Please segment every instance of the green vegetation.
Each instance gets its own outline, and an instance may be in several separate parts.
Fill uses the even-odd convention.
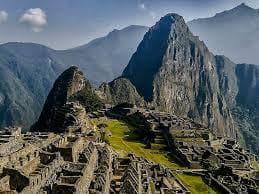
[[[87,112],[92,112],[100,109],[104,107],[104,103],[102,101],[93,90],[90,84],[90,83],[87,82],[86,86],[80,91],[73,96],[71,98],[72,101],[78,101],[83,105]]]
[[[150,182],[151,194],[156,194],[156,191],[155,186],[153,181],[151,180]]]
[[[129,153],[133,153],[138,156],[143,157],[153,162],[161,164],[166,166],[172,169],[177,169],[181,168],[179,164],[175,163],[167,154],[167,152],[163,150],[157,145],[153,146],[152,149],[146,149],[144,144],[139,141],[137,133],[135,133],[135,129],[127,124],[123,122],[116,120],[108,120],[107,123],[108,127],[105,129],[112,134],[108,139],[111,146],[119,153],[124,156],[128,154]]]
[[[138,156],[143,157],[150,161],[163,165],[172,170],[181,169],[185,168],[176,163],[171,157],[168,156],[167,151],[163,150],[163,146],[159,144],[152,144],[152,149],[146,149],[144,144],[138,139],[139,136],[135,128],[122,121],[111,119],[99,118],[101,119],[94,119],[93,122],[96,125],[103,123],[107,124],[106,133],[106,138],[108,142],[115,150],[118,153],[122,156],[126,156],[128,153],[132,153]],[[178,174],[174,173],[193,194],[206,194],[210,193],[213,194],[217,194],[214,190],[204,183],[204,182],[200,176],[194,176],[183,174]]]
[[[217,192],[215,191],[206,184],[204,182],[200,176],[189,175],[185,174],[177,174],[177,176],[184,184],[190,190],[192,194],[216,194]]]
[[[255,161],[257,160],[251,162],[253,168],[257,171],[259,171],[259,161]]]

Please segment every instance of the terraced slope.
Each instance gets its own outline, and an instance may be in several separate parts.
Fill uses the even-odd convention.
[[[132,153],[138,156],[143,157],[148,160],[163,165],[168,168],[169,168],[175,172],[175,176],[180,179],[187,188],[194,194],[207,194],[209,193],[214,194],[218,193],[204,183],[201,177],[188,175],[181,173],[176,173],[175,170],[180,169],[184,169],[184,167],[177,163],[172,158],[168,156],[167,151],[164,149],[166,145],[161,144],[160,141],[152,145],[152,149],[147,149],[143,143],[141,143],[136,132],[136,128],[122,121],[117,120],[113,119],[109,119],[105,117],[97,119],[94,119],[93,122],[96,126],[100,124],[106,124],[106,140],[121,156],[125,156],[129,153]]]

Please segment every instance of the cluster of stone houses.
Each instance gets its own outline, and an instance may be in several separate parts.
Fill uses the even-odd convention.
[[[104,143],[100,142],[98,138],[92,138],[92,133],[72,133],[57,134],[45,132],[32,132],[22,133],[20,128],[8,128],[1,130],[0,139],[0,155],[0,193],[45,194],[107,194],[112,193],[117,194],[126,194],[141,193],[152,194],[152,189],[159,193],[189,193],[182,183],[175,179],[171,173],[162,167],[152,163],[142,158],[131,155],[127,157],[121,158],[114,152],[110,146]]]
[[[107,116],[123,119],[130,122],[140,123],[139,120],[143,124],[145,129],[149,129],[152,144],[165,144],[166,148],[174,158],[184,165],[191,169],[208,171],[211,176],[206,176],[208,183],[216,187],[224,193],[257,193],[256,189],[257,189],[259,185],[258,180],[255,175],[257,170],[252,167],[253,162],[258,162],[258,157],[240,146],[238,142],[232,138],[227,138],[219,137],[213,134],[213,130],[207,128],[187,118],[181,118],[171,114],[151,110],[141,109],[134,107],[116,107],[107,112]],[[228,168],[233,173],[217,175],[223,167]],[[199,174],[203,177],[209,173]],[[240,185],[240,189],[236,189],[236,185]]]
[[[96,132],[97,128],[90,124],[88,118],[80,105],[69,103],[66,109],[59,112],[59,118],[52,123],[59,123],[58,126],[64,126],[63,132],[56,133],[48,132],[30,132],[22,133],[21,128],[7,128],[0,130],[0,193],[45,194],[119,194],[158,194],[191,193],[173,172],[162,166],[131,154],[126,157],[120,157],[108,144],[103,143]],[[189,173],[199,173],[208,183],[224,193],[255,193],[259,183],[258,173],[251,166],[252,161],[259,159],[247,150],[243,149],[234,139],[217,137],[207,128],[191,120],[164,113],[132,107],[119,107],[119,108],[100,111],[98,115],[118,118],[135,124],[145,131],[146,138],[145,142],[152,148],[153,143],[163,145],[169,154],[184,165],[190,168]]]

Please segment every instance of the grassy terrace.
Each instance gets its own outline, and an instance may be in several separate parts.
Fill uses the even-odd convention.
[[[190,190],[192,194],[216,194],[217,192],[215,191],[206,184],[205,184],[200,176],[196,176],[184,174],[177,174],[176,176],[183,182],[186,187]]]
[[[161,164],[172,170],[180,169],[183,168],[167,155],[166,151],[164,151],[162,146],[157,144],[152,144],[152,149],[146,149],[144,144],[137,140],[136,134],[134,133],[135,129],[129,125],[124,122],[112,119],[104,120],[106,119],[102,118],[97,120],[93,120],[93,124],[97,125],[101,123],[107,123],[106,133],[107,131],[107,139],[110,144],[115,150],[118,154],[119,153],[122,157],[127,155],[128,153],[132,153],[138,156],[143,157],[150,161]],[[179,174],[175,174],[193,194],[209,194],[207,193],[216,194],[216,192],[209,187],[204,183],[201,177],[197,176],[192,176],[184,174]]]

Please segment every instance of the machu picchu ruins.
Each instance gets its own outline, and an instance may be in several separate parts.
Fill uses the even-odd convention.
[[[123,103],[115,106],[110,104],[97,108],[93,111],[87,111],[82,102],[69,97],[74,95],[85,87],[86,80],[75,66],[63,73],[54,86],[46,102],[41,116],[36,124],[32,126],[31,131],[27,132],[18,127],[3,128],[0,132],[0,193],[43,194],[167,194],[187,194],[192,193],[191,187],[180,175],[199,177],[203,184],[219,193],[245,193],[250,194],[257,193],[259,182],[258,162],[259,158],[248,149],[244,149],[236,140],[230,137],[219,137],[209,128],[188,118],[184,118],[171,114],[157,111],[152,108],[141,107],[128,103]],[[123,154],[116,149],[119,145],[114,144],[108,139],[115,134],[108,130],[107,124],[109,120],[117,120],[134,127],[135,131],[131,135],[138,138],[132,141],[140,142],[143,146],[141,155],[130,151],[122,150]],[[160,164],[144,156],[145,149],[156,150],[157,154],[164,153],[168,159],[173,157],[173,161],[166,159],[168,163],[174,163],[178,167],[172,168],[168,165]],[[123,134],[122,140],[131,134]],[[118,127],[114,129],[119,133],[121,129]],[[48,101],[55,98],[55,103]],[[66,96],[62,96],[65,90]],[[78,83],[80,87],[76,89]]]
[[[21,133],[21,128],[8,128],[1,131],[1,166],[1,177],[0,181],[1,185],[1,192],[8,193],[40,193],[44,194],[51,193],[76,193],[80,194],[87,193],[93,194],[102,193],[133,193],[151,193],[151,180],[157,190],[163,192],[175,192],[188,193],[187,189],[173,175],[169,170],[141,158],[131,155],[126,158],[121,158],[106,144],[99,141],[93,141],[91,134],[76,134],[70,135],[62,134],[58,135],[53,133],[39,132],[35,132]],[[15,140],[16,144],[12,141]]]
[[[146,144],[159,144],[163,144],[165,149],[174,157],[187,168],[173,171],[166,167],[130,153],[122,158],[109,144],[103,142],[98,135],[98,127],[90,123],[86,131],[70,130],[57,134],[50,132],[30,132],[22,133],[21,128],[6,128],[1,131],[1,159],[1,184],[0,191],[8,193],[54,193],[64,193],[114,194],[119,193],[123,194],[156,193],[191,193],[184,184],[175,174],[180,171],[191,174],[197,174],[203,177],[207,184],[212,186],[223,193],[255,193],[259,180],[255,175],[259,174],[251,167],[252,161],[258,161],[257,156],[244,149],[235,141],[231,139],[217,138],[210,131],[201,125],[189,119],[150,110],[131,108],[125,108],[123,106],[99,111],[99,116],[110,118],[118,117],[128,122],[142,123],[153,135],[149,135],[150,139],[145,140]],[[85,129],[85,123],[73,122],[69,129]],[[241,173],[245,171],[245,176]]]

